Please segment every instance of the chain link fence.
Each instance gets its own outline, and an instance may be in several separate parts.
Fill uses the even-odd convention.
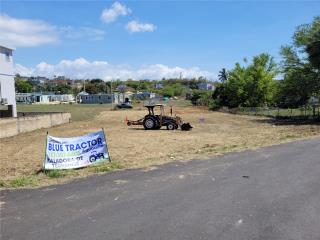
[[[299,108],[288,108],[266,107],[241,107],[229,109],[222,109],[222,111],[226,111],[230,113],[239,114],[250,115],[261,116],[265,116],[274,118],[279,119],[305,120],[315,120],[320,121],[320,105],[316,105],[312,106],[308,105],[307,106],[303,106]]]

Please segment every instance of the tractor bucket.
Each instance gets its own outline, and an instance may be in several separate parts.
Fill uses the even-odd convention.
[[[193,127],[189,124],[191,123],[183,123],[181,126],[181,130],[184,131],[190,131]]]

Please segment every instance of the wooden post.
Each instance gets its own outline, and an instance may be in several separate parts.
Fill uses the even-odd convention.
[[[45,166],[46,156],[47,158],[46,153],[48,142],[48,130],[46,136],[46,141],[44,155],[43,164],[42,168],[44,172],[45,170]]]

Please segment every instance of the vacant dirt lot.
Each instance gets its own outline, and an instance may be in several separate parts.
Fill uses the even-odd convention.
[[[171,161],[184,160],[199,158],[204,158],[230,151],[269,145],[312,136],[320,135],[320,125],[274,125],[266,118],[259,117],[234,115],[216,112],[212,112],[202,109],[190,107],[175,107],[174,113],[181,116],[186,122],[190,122],[195,128],[189,132],[160,130],[156,131],[145,131],[142,126],[127,127],[124,122],[126,116],[130,119],[139,119],[147,113],[142,107],[134,110],[104,111],[93,119],[74,122],[69,124],[48,129],[43,129],[9,138],[1,139],[0,145],[1,153],[0,159],[1,185],[5,187],[25,176],[32,176],[31,182],[20,185],[41,185],[66,181],[66,179],[83,176],[97,172],[89,168],[71,171],[63,177],[57,176],[52,178],[44,174],[34,174],[41,168],[44,155],[46,131],[52,136],[68,137],[81,135],[104,128],[106,133],[110,154],[113,161],[124,167],[147,167]]]

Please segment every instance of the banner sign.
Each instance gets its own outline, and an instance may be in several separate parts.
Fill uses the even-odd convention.
[[[65,138],[60,138],[54,137],[47,135],[47,141],[45,158],[44,163],[44,169],[50,170],[55,169],[68,169],[85,167],[94,163],[105,161],[110,159],[108,152],[104,131],[99,131],[83,136],[79,137]]]

